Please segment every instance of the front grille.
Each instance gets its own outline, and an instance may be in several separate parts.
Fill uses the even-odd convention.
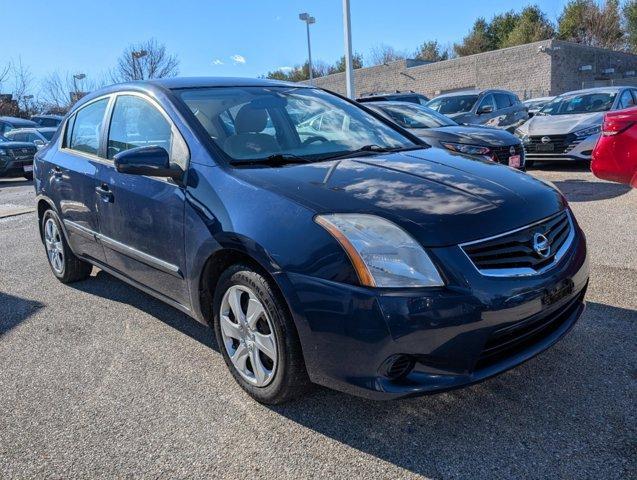
[[[561,135],[530,136],[525,142],[525,150],[530,155],[536,155],[567,154],[578,144],[583,140],[572,133],[571,134]],[[543,138],[548,138],[549,142],[542,142]]]
[[[506,358],[514,355],[539,342],[561,327],[572,315],[584,300],[586,287],[575,298],[554,312],[525,319],[513,325],[496,330],[487,340],[479,357],[474,369],[479,370],[494,364]]]
[[[542,221],[518,230],[487,239],[461,245],[462,248],[479,271],[487,274],[500,271],[504,274],[508,271],[512,273],[521,269],[526,269],[530,273],[536,272],[550,265],[557,260],[557,256],[572,232],[573,228],[568,212],[565,210]],[[548,244],[548,251],[542,238],[537,236],[544,236]]]
[[[509,157],[513,155],[520,155],[522,160],[524,157],[524,151],[521,144],[513,145],[514,153],[511,153],[511,145],[507,146],[492,147],[491,149],[498,163],[509,165]]]

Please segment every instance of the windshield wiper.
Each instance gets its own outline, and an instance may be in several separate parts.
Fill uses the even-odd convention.
[[[352,158],[369,155],[369,154],[405,151],[428,148],[426,145],[414,145],[395,147],[383,147],[373,144],[369,145],[365,145],[355,150],[337,154],[333,156],[322,157],[321,160],[332,160],[346,158]]]
[[[290,164],[294,164],[311,163],[310,159],[292,154],[277,153],[279,154],[274,154],[267,157],[257,159],[237,160],[230,162],[234,165],[257,165],[280,166]]]

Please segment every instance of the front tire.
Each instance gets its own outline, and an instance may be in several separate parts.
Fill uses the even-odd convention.
[[[54,211],[49,209],[44,214],[42,220],[42,236],[50,267],[57,279],[63,283],[70,283],[83,280],[89,277],[92,270],[92,265],[78,258],[72,251],[65,238],[58,218]]]
[[[214,296],[213,305],[214,316],[213,325],[217,342],[226,363],[236,381],[249,394],[259,402],[269,404],[278,404],[286,402],[304,393],[310,385],[306,370],[296,329],[285,304],[275,289],[265,277],[247,265],[239,264],[229,268],[220,276]]]

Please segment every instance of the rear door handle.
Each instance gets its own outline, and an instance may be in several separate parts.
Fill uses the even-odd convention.
[[[53,167],[53,174],[52,172],[53,177],[57,179],[61,178],[63,174],[62,169],[58,166],[57,165]]]
[[[99,195],[104,202],[113,203],[114,199],[114,196],[108,185],[104,183],[101,184],[101,185],[95,188],[96,193]]]

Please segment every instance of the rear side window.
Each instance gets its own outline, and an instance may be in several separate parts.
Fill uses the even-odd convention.
[[[502,109],[507,108],[511,106],[510,96],[504,93],[496,93],[494,94],[496,105],[496,109]]]
[[[622,92],[622,93],[619,100],[619,109],[623,109],[631,107],[635,105],[633,97],[628,89]]]
[[[67,147],[71,149],[86,153],[97,155],[99,148],[100,133],[105,111],[109,100],[106,98],[94,102],[80,109],[74,116],[74,121],[69,123],[67,130]],[[69,128],[72,128],[69,138]]]
[[[171,125],[157,108],[144,99],[133,95],[118,96],[113,110],[108,139],[108,159],[112,158],[116,154],[129,149],[142,146],[160,146],[170,153],[172,136],[171,131]]]

